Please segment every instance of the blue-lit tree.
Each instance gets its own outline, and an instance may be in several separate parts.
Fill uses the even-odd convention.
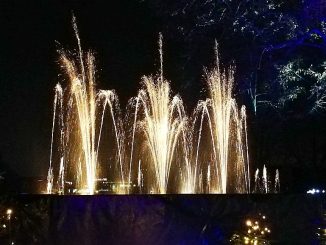
[[[326,107],[326,61],[318,65],[310,65],[304,64],[303,59],[295,59],[297,60],[290,61],[286,64],[278,67],[279,71],[279,82],[281,86],[281,92],[277,102],[279,107],[283,108],[290,104],[294,104],[297,102],[302,102],[306,105],[301,110],[304,108],[307,112],[312,113],[317,112],[324,111]]]

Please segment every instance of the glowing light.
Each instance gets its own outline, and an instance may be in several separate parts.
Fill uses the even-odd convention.
[[[274,186],[274,188],[271,187],[271,182],[268,174],[267,167],[264,165],[262,173],[262,174],[261,178],[259,173],[260,173],[259,169],[256,169],[255,174],[254,185],[253,192],[256,193],[279,193],[280,191],[280,183],[279,170],[277,169],[275,173]]]
[[[144,175],[147,174],[145,182],[150,193],[167,193],[171,169],[180,169],[175,186],[176,192],[185,193],[207,192],[212,193],[225,193],[229,192],[250,193],[249,161],[246,116],[245,106],[239,108],[233,96],[234,68],[221,71],[216,44],[216,66],[205,75],[209,94],[207,100],[198,102],[192,122],[186,114],[181,97],[177,95],[172,96],[170,84],[163,76],[163,45],[162,34],[159,39],[160,70],[157,76],[144,76],[141,81],[142,86],[137,95],[128,102],[134,110],[133,118],[126,115],[126,122],[121,120],[118,97],[114,90],[96,90],[94,55],[90,52],[83,52],[75,18],[73,16],[73,27],[78,46],[77,53],[73,55],[60,49],[60,64],[68,79],[68,85],[65,89],[59,84],[55,85],[49,166],[47,180],[47,193],[65,194],[66,187],[69,183],[73,193],[88,195],[101,192],[95,188],[101,180],[102,166],[104,152],[100,151],[103,141],[102,129],[108,131],[104,123],[107,116],[110,120],[109,126],[113,134],[109,135],[110,153],[108,167],[116,185],[111,186],[115,193],[129,193],[132,186],[142,190],[144,183]],[[205,137],[211,148],[210,160],[202,159],[205,155],[201,153]],[[148,151],[147,157],[140,156],[138,146],[142,152]],[[203,128],[208,131],[208,137],[204,136]]]
[[[141,130],[145,133],[146,143],[150,151],[152,162],[155,172],[156,181],[158,188],[158,192],[162,194],[166,193],[167,189],[171,166],[173,161],[175,151],[178,140],[181,140],[184,159],[187,171],[187,184],[182,187],[184,191],[194,192],[194,179],[193,172],[190,165],[189,152],[186,144],[186,126],[187,118],[183,106],[183,102],[179,96],[171,97],[171,91],[169,82],[164,79],[163,74],[162,36],[160,35],[159,43],[160,49],[161,68],[159,77],[148,76],[144,76],[142,80],[142,89],[138,92],[138,96],[132,100],[135,104],[135,120],[134,125],[137,121],[137,113],[143,111],[143,117],[140,121]],[[132,149],[134,144],[132,141]]]
[[[308,190],[306,193],[309,194],[316,194],[317,193],[318,194],[323,193],[324,195],[325,191],[326,190],[322,190],[313,188],[313,189]]]
[[[95,71],[94,58],[91,52],[86,53],[85,59],[81,46],[75,18],[73,16],[73,25],[78,44],[78,59],[71,58],[66,52],[60,50],[60,62],[69,79],[70,84],[67,96],[65,96],[61,85],[57,84],[55,88],[55,93],[50,156],[50,161],[48,175],[47,193],[51,194],[53,190],[53,143],[55,129],[59,127],[59,143],[60,167],[58,179],[58,193],[64,193],[64,186],[66,173],[65,170],[67,164],[71,163],[76,169],[77,176],[76,176],[79,193],[84,194],[94,194],[95,190],[95,183],[97,178],[98,162],[98,153],[101,136],[104,114],[106,107],[109,107],[114,127],[120,170],[121,179],[124,183],[124,174],[122,168],[122,150],[121,140],[123,137],[120,128],[121,123],[115,117],[114,113],[117,109],[117,97],[113,91],[107,90],[108,91],[100,90],[96,95],[95,86]],[[96,125],[96,112],[101,115],[100,125]],[[64,97],[68,97],[66,105],[64,104]],[[70,146],[74,150],[69,150]]]
[[[143,82],[144,88],[140,91],[138,96],[144,109],[144,117],[141,123],[142,129],[146,137],[148,147],[149,147],[155,172],[156,180],[158,185],[159,193],[163,194],[166,193],[171,166],[178,138],[185,124],[185,119],[177,114],[177,116],[172,116],[177,113],[178,108],[182,107],[182,102],[180,97],[176,96],[171,99],[170,94],[170,87],[167,81],[163,80],[162,77],[155,81],[154,77],[143,77]]]
[[[235,244],[240,244],[238,238],[243,239],[243,243],[246,244],[267,244],[268,242],[267,238],[269,234],[266,234],[271,232],[268,228],[267,226],[262,227],[262,226],[266,221],[266,216],[259,213],[258,218],[260,218],[259,220],[255,220],[249,219],[245,221],[246,233],[242,232],[243,235],[235,234],[232,235],[231,242],[235,242]],[[261,226],[258,226],[260,222]]]
[[[235,187],[234,192],[246,193],[250,192],[249,158],[248,155],[247,129],[246,120],[246,111],[243,105],[239,111],[235,100],[232,95],[234,80],[234,70],[232,67],[227,71],[221,71],[220,68],[218,52],[216,43],[216,65],[214,69],[206,73],[206,80],[210,97],[204,101],[200,101],[197,105],[195,123],[197,119],[200,121],[199,132],[196,154],[196,167],[198,163],[198,154],[199,150],[204,117],[206,116],[208,123],[211,139],[211,143],[213,150],[213,160],[211,170],[214,170],[214,180],[213,187],[216,188],[218,193],[227,193],[228,181],[232,182]],[[230,159],[230,152],[234,155],[235,159]],[[228,169],[235,169],[232,173]]]
[[[8,209],[6,210],[7,218],[9,221],[11,218],[11,214],[12,216],[13,210],[12,209]]]

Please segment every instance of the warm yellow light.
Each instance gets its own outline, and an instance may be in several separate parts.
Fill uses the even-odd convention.
[[[7,209],[7,213],[6,211],[7,215],[11,215],[12,213],[12,209]]]
[[[264,235],[264,231],[261,231],[261,234]]]
[[[247,226],[251,226],[252,224],[251,220],[247,220],[246,223]]]
[[[266,219],[266,216],[262,216],[263,219]]]
[[[249,235],[251,232],[250,228],[248,231]]]

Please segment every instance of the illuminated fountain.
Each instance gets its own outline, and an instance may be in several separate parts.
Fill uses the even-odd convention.
[[[155,176],[153,189],[157,189],[159,193],[164,194],[167,192],[170,171],[176,147],[181,134],[184,132],[186,124],[186,118],[181,98],[178,96],[171,97],[171,94],[169,82],[165,80],[163,76],[162,45],[162,36],[160,35],[159,43],[160,49],[161,66],[160,75],[155,77],[151,76],[144,76],[142,79],[142,89],[138,92],[138,96],[132,99],[131,102],[135,104],[135,118],[133,130],[131,160],[133,157],[133,148],[135,131],[137,123],[141,132],[145,135],[145,143],[151,157],[147,160],[153,165]],[[140,121],[136,118],[141,117]],[[130,162],[130,170],[131,166],[132,159]]]
[[[234,80],[234,70],[232,67],[225,71],[221,71],[219,62],[219,58],[216,43],[216,66],[210,71],[206,72],[206,80],[210,97],[204,101],[200,101],[195,111],[195,125],[199,120],[199,128],[197,141],[196,158],[196,170],[199,163],[204,161],[200,159],[200,153],[202,141],[203,125],[205,117],[208,125],[208,136],[206,137],[205,148],[210,144],[211,150],[210,159],[205,161],[210,162],[207,168],[207,182],[211,184],[209,192],[218,193],[234,192],[241,193],[250,193],[250,178],[246,119],[246,114],[244,105],[239,111],[235,100],[232,95]],[[211,142],[206,142],[208,138]],[[232,187],[232,190],[227,189]]]
[[[66,193],[67,184],[78,194],[97,194],[97,180],[104,180],[127,189],[113,190],[114,193],[132,193],[131,187],[137,186],[139,193],[250,193],[250,178],[245,106],[239,109],[232,95],[234,80],[233,67],[224,71],[220,67],[216,44],[216,63],[213,69],[205,73],[209,97],[205,100],[199,102],[192,117],[187,117],[182,100],[179,95],[172,96],[170,84],[163,76],[163,64],[162,35],[159,39],[160,70],[157,76],[144,76],[141,81],[141,88],[136,96],[129,101],[125,120],[121,120],[118,98],[113,90],[96,90],[94,58],[91,52],[84,54],[82,50],[75,19],[73,17],[73,25],[78,45],[78,54],[74,56],[64,51],[60,51],[61,65],[70,82],[65,90],[59,83],[55,88],[55,92],[49,169],[48,174],[47,193]]]
[[[123,134],[120,120],[115,118],[115,113],[118,109],[118,104],[117,97],[114,91],[100,91],[96,94],[95,87],[95,75],[94,58],[91,52],[88,52],[85,58],[82,51],[75,18],[73,18],[73,25],[79,47],[78,58],[74,59],[65,52],[60,50],[60,60],[62,68],[69,78],[69,86],[65,92],[59,83],[55,88],[55,93],[51,143],[50,162],[48,177],[47,193],[52,193],[54,185],[54,174],[53,165],[54,151],[53,151],[55,132],[57,128],[59,133],[57,156],[60,162],[56,191],[59,193],[64,193],[64,187],[66,182],[66,178],[71,171],[76,185],[76,189],[85,194],[94,194],[98,167],[98,157],[102,130],[104,114],[108,106],[113,123],[119,163],[120,167],[120,173],[122,184],[124,181],[124,173],[122,168],[123,146],[122,142],[123,138]],[[100,123],[97,116],[97,115],[100,115]]]
[[[262,193],[266,194],[271,193],[279,193],[280,191],[280,183],[279,170],[277,169],[276,168],[274,182],[274,187],[270,186],[272,185],[272,181],[270,180],[266,166],[264,165],[263,167],[262,176],[260,176],[259,171],[259,169],[256,169],[255,174],[254,183],[254,187],[253,192],[256,193]]]
[[[139,123],[140,130],[144,133],[146,140],[146,144],[149,150],[151,157],[150,161],[152,161],[155,172],[155,176],[157,183],[159,193],[166,193],[169,177],[170,170],[177,142],[185,124],[185,119],[177,113],[182,105],[181,97],[177,96],[170,98],[170,88],[168,83],[160,77],[161,78],[147,77],[142,77],[143,89],[140,90],[137,98],[136,109],[137,113],[139,113],[139,107],[143,107],[143,117]]]

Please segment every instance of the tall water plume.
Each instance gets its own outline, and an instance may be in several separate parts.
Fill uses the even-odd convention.
[[[69,80],[69,85],[65,93],[59,83],[56,87],[55,92],[54,109],[53,118],[51,144],[50,161],[47,192],[52,194],[53,188],[53,180],[54,176],[53,167],[53,149],[55,128],[59,128],[60,136],[58,151],[60,166],[58,176],[58,180],[57,191],[63,193],[64,189],[66,173],[66,169],[73,169],[72,171],[77,184],[77,189],[89,194],[93,194],[95,190],[98,166],[98,154],[104,115],[107,106],[109,106],[110,112],[113,122],[119,158],[120,169],[122,182],[124,181],[123,175],[122,162],[121,125],[121,123],[116,121],[114,113],[118,106],[117,97],[113,91],[101,91],[97,94],[95,88],[95,72],[94,57],[91,52],[87,52],[84,59],[84,54],[82,50],[75,18],[73,16],[73,25],[78,45],[78,57],[76,58],[63,50],[59,50],[60,56],[60,63]],[[97,125],[96,118],[96,112],[101,115],[100,125]],[[56,110],[59,106],[59,111]]]
[[[276,168],[274,182],[274,186],[272,186],[272,182],[268,173],[267,168],[264,164],[262,174],[261,178],[259,174],[259,169],[257,168],[255,173],[254,186],[253,192],[256,193],[266,194],[275,193],[279,193],[280,191],[280,183],[279,170],[277,169]]]
[[[250,184],[249,163],[247,137],[246,114],[244,105],[239,111],[235,100],[232,96],[234,80],[234,68],[232,67],[226,70],[220,70],[219,57],[216,43],[216,63],[214,68],[206,73],[205,79],[208,87],[209,97],[204,101],[200,101],[195,111],[195,123],[199,122],[199,128],[197,140],[196,159],[196,167],[201,160],[199,158],[200,145],[202,140],[203,122],[206,117],[208,123],[210,143],[212,150],[211,159],[210,175],[215,174],[211,178],[210,182],[211,188],[211,192],[226,193],[230,187],[234,189],[230,192],[248,193],[250,190]]]
[[[151,157],[148,162],[150,163],[149,169],[153,168],[155,175],[155,188],[159,193],[163,194],[167,192],[171,166],[178,141],[183,130],[186,125],[186,118],[181,98],[177,95],[173,97],[171,95],[171,90],[169,82],[163,78],[163,72],[162,36],[162,35],[161,34],[159,40],[160,64],[161,64],[159,76],[144,76],[141,81],[142,87],[138,92],[138,96],[132,99],[132,101],[135,105],[135,116],[134,123],[138,123],[138,129],[145,135],[145,139],[144,143],[148,150]],[[134,137],[136,126],[134,125],[132,145],[134,142]]]

